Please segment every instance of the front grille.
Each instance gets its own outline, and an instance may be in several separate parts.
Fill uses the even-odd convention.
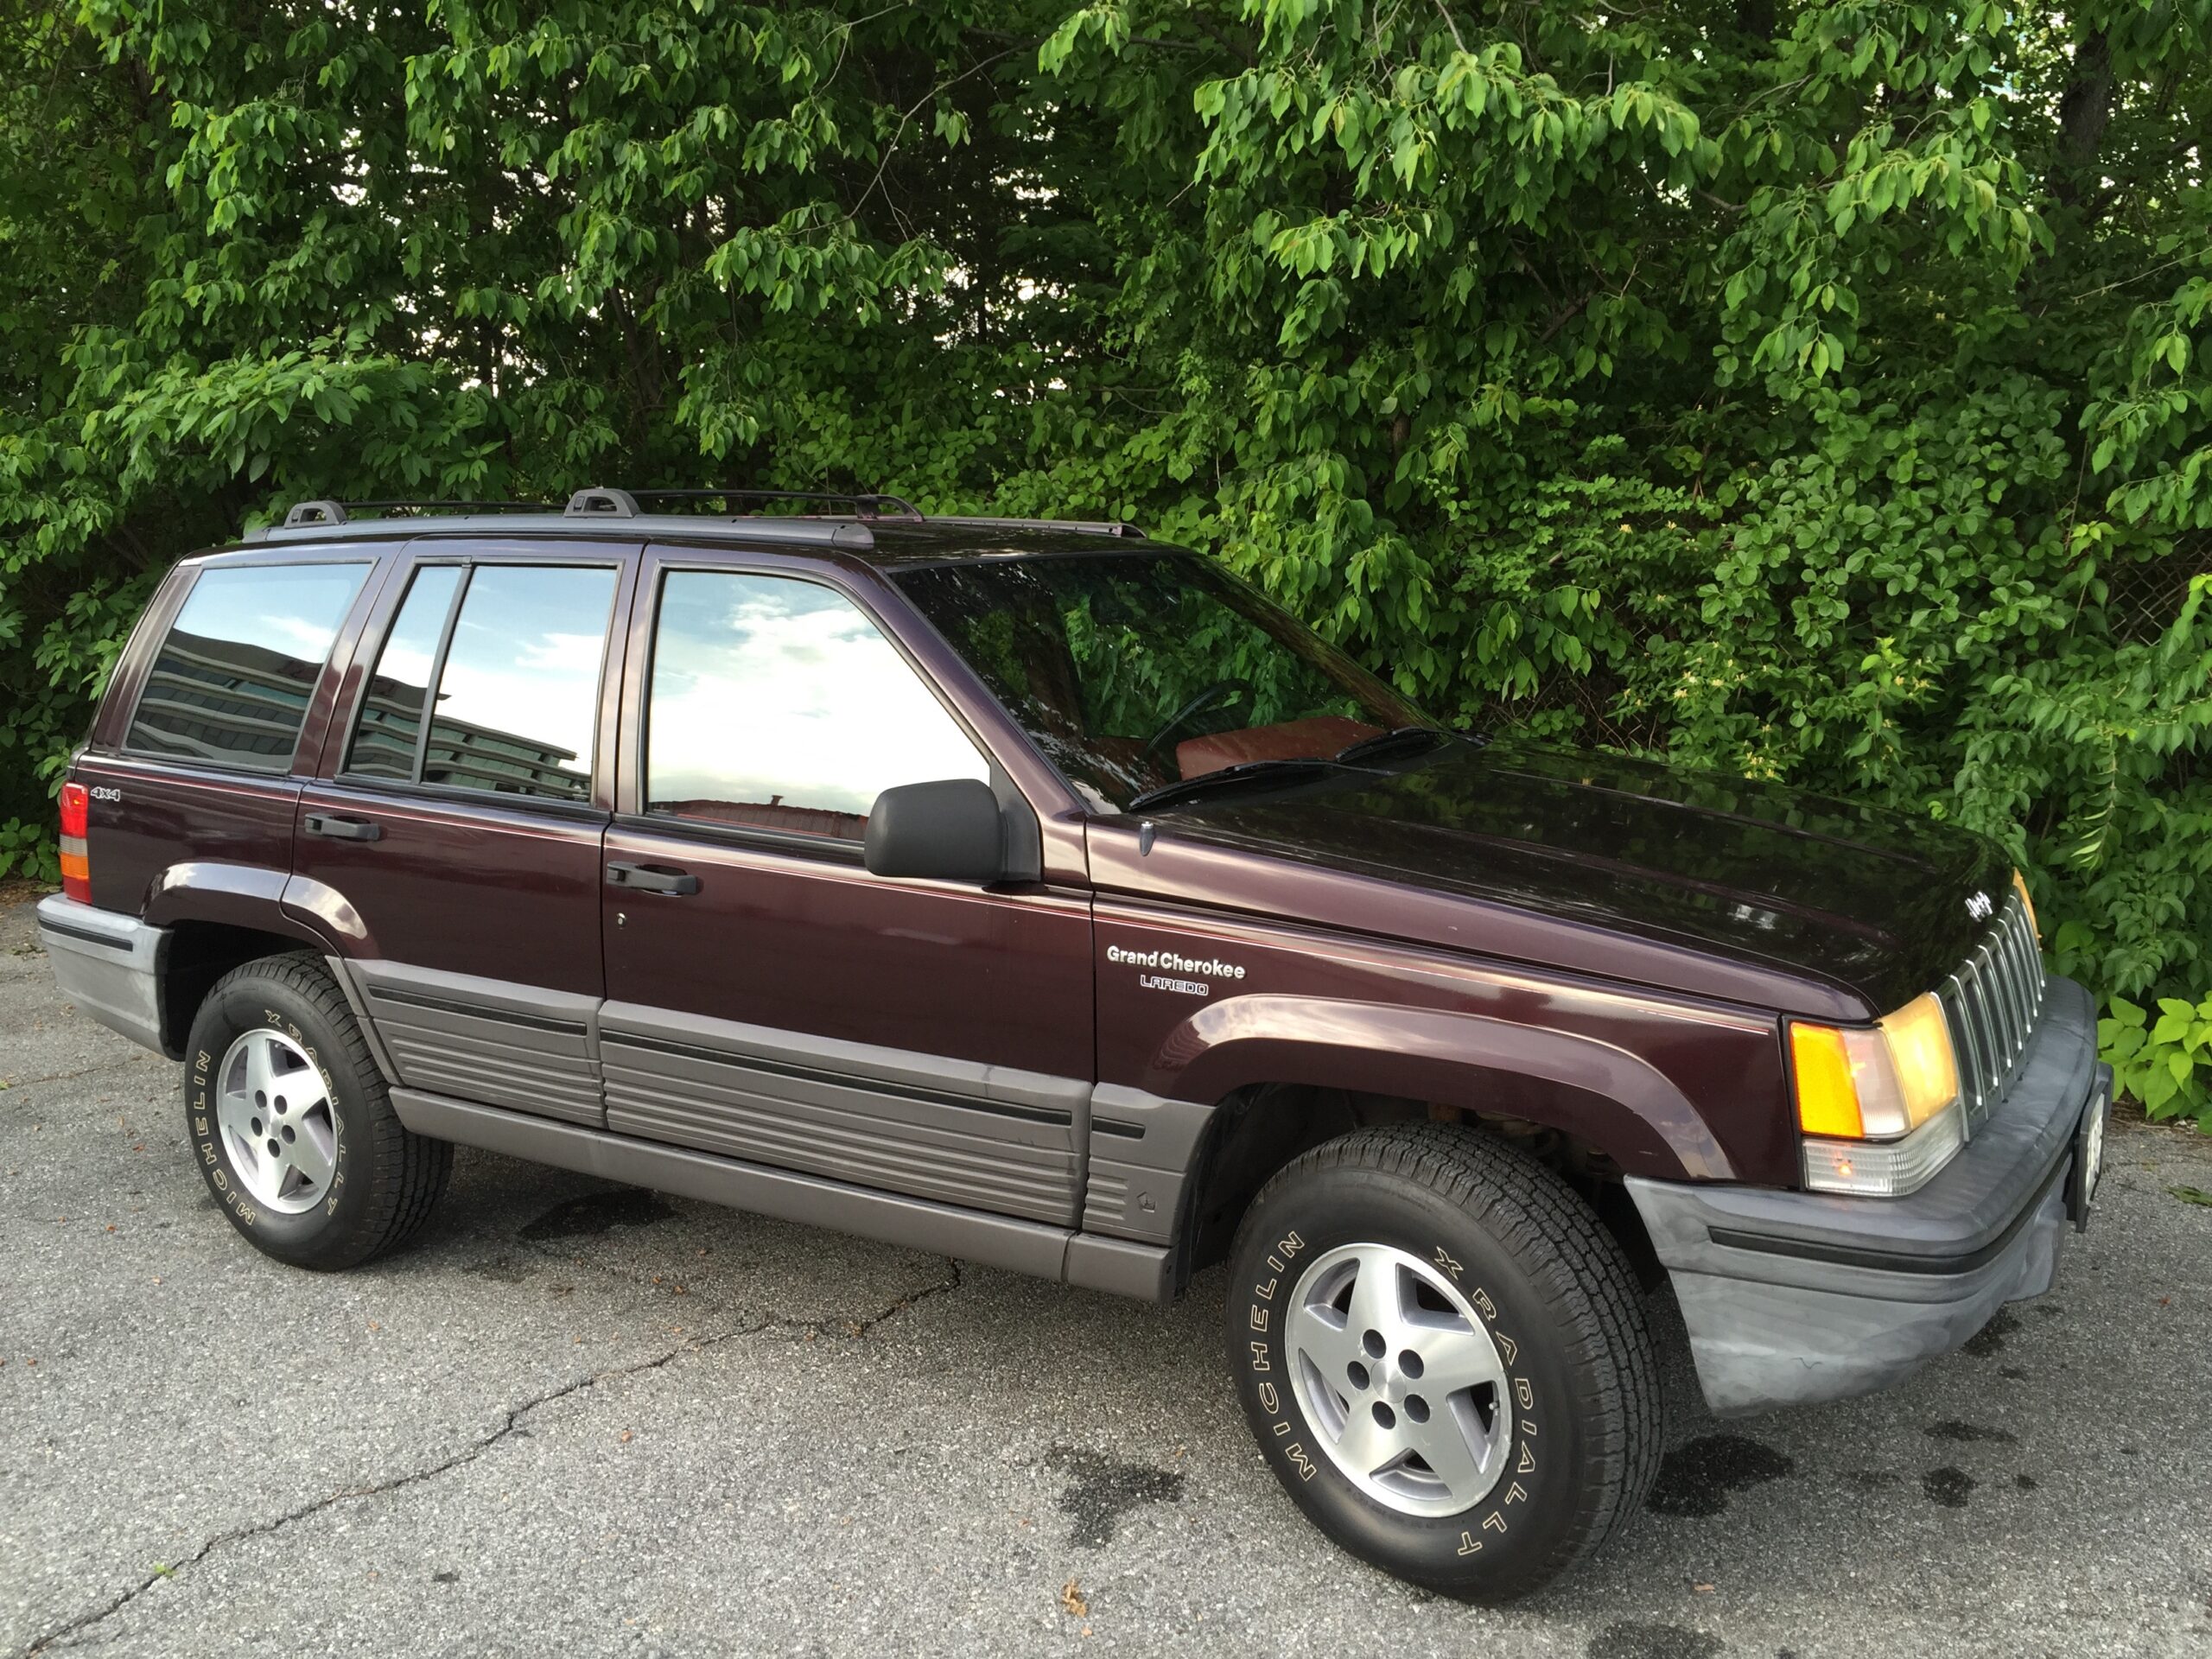
[[[2044,999],[2046,977],[2038,944],[2024,903],[2016,891],[2008,896],[1989,935],[1948,979],[1940,992],[1955,1049],[1969,1129],[1982,1120],[2008,1089],[2036,1027]]]

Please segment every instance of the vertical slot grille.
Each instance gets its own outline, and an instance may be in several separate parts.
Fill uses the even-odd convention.
[[[1970,1126],[1980,1122],[2006,1091],[2035,1029],[2044,999],[2046,978],[2040,951],[2025,906],[2016,893],[2009,894],[1991,932],[1943,985],[1941,994],[1958,1063],[1961,1094]]]

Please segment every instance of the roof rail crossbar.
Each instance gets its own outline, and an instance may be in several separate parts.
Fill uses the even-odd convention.
[[[1147,539],[1143,530],[1125,521],[1080,521],[1024,518],[931,515],[927,521],[932,524],[973,528],[1027,529],[1060,531],[1134,539]]]
[[[920,520],[925,516],[908,502],[894,495],[881,493],[755,489],[671,488],[633,491],[632,494],[639,500],[685,500],[774,501],[789,500],[826,501],[849,504],[856,517],[871,518],[894,515]]]

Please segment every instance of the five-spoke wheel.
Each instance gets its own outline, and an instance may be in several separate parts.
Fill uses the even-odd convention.
[[[1495,1344],[1471,1305],[1436,1268],[1402,1250],[1376,1243],[1352,1243],[1330,1250],[1307,1267],[1294,1289],[1284,1332],[1297,1396],[1332,1461],[1358,1486],[1389,1507],[1411,1516],[1459,1514],[1487,1495],[1503,1469],[1512,1421],[1501,1399],[1507,1377]]]
[[[264,1027],[241,1034],[227,1049],[217,1073],[216,1114],[237,1177],[259,1203],[285,1213],[303,1213],[328,1194],[339,1135],[327,1086],[317,1069],[296,1043],[281,1033]]]

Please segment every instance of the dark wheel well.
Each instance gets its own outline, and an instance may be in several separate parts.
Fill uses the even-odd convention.
[[[1268,1179],[1313,1148],[1360,1128],[1427,1121],[1462,1123],[1508,1143],[1558,1173],[1587,1201],[1624,1249],[1648,1290],[1662,1276],[1649,1236],[1611,1160],[1588,1142],[1516,1114],[1468,1111],[1404,1097],[1299,1084],[1268,1084],[1242,1090],[1222,1103],[1201,1160],[1199,1178],[1185,1219],[1184,1276],[1225,1259],[1243,1213]]]
[[[187,920],[171,926],[162,960],[160,988],[162,1042],[168,1058],[181,1059],[194,1018],[209,991],[223,976],[250,961],[303,951],[321,955],[310,940],[226,924]]]

